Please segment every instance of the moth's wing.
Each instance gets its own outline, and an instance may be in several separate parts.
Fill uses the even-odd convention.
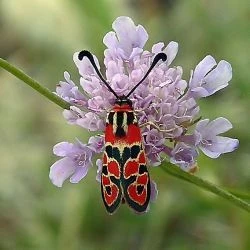
[[[105,150],[103,158],[103,165],[101,177],[101,191],[104,204],[106,208],[107,212],[111,214],[114,213],[119,206],[121,202],[122,196],[121,182],[120,180],[121,176],[120,169],[120,164],[118,160],[114,158],[115,151],[113,147],[109,145],[105,147]]]
[[[130,147],[125,147],[123,151],[122,157],[124,162],[122,174],[122,183],[123,193],[125,200],[130,207],[136,212],[141,213],[146,212],[149,203],[150,197],[151,192],[150,179],[146,164],[146,159],[144,150],[142,144],[138,143]]]

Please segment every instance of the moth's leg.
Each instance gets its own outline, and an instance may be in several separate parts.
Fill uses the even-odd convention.
[[[174,127],[173,129],[166,130],[162,129],[157,125],[150,121],[147,122],[142,124],[140,124],[140,128],[147,126],[151,126],[156,129],[160,132],[168,133],[174,131]]]

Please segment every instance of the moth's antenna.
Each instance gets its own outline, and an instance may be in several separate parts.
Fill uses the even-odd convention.
[[[96,72],[99,77],[109,90],[110,92],[114,94],[117,99],[119,99],[120,98],[111,87],[104,78],[98,69],[94,60],[93,55],[88,51],[85,50],[81,51],[78,55],[78,59],[81,60],[85,57],[87,57],[91,63],[94,68]]]
[[[160,60],[165,61],[167,60],[167,55],[164,53],[158,53],[155,57],[149,69],[148,70],[145,75],[140,82],[136,84],[132,90],[126,95],[126,98],[128,98],[135,90],[147,77],[152,70],[155,66]]]

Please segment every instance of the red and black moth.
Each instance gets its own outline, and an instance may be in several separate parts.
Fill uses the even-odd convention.
[[[160,53],[156,55],[149,69],[141,81],[135,85],[133,89],[126,95],[118,96],[115,92],[103,77],[96,65],[92,54],[88,51],[83,50],[79,53],[78,57],[80,61],[85,57],[87,57],[93,66],[97,74],[106,86],[110,92],[112,92],[116,98],[116,100],[112,109],[107,115],[106,121],[105,138],[105,148],[103,158],[103,166],[101,176],[101,191],[104,204],[109,214],[114,213],[121,203],[127,203],[136,213],[142,213],[146,211],[150,200],[151,190],[150,178],[147,167],[147,162],[142,141],[142,135],[133,108],[132,103],[129,97],[135,90],[146,78],[158,61],[163,60],[164,62],[167,58],[166,53]]]

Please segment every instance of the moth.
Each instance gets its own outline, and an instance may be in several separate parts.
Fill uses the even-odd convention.
[[[105,135],[105,147],[103,157],[103,164],[101,176],[101,188],[102,198],[107,211],[107,212],[111,214],[115,212],[121,203],[127,203],[136,213],[142,213],[146,211],[150,200],[151,191],[150,178],[147,167],[147,163],[141,132],[133,107],[132,102],[129,97],[146,78],[157,63],[160,60],[166,61],[167,57],[165,53],[160,53],[156,55],[150,67],[141,81],[136,84],[130,91],[128,94],[120,96],[115,92],[101,74],[97,67],[93,56],[89,51],[83,50],[78,55],[79,60],[81,60],[85,57],[87,57],[91,63],[99,77],[111,93],[113,93],[116,98],[114,105],[110,112],[107,113]]]

